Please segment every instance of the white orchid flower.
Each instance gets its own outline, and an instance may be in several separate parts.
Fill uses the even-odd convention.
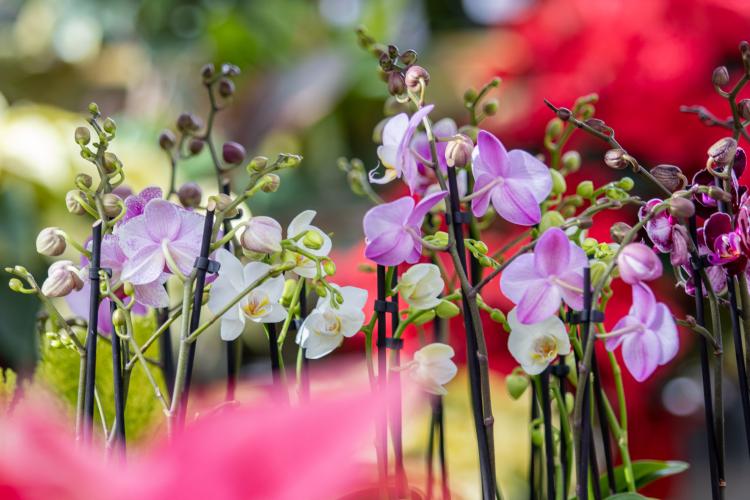
[[[508,315],[508,323],[511,329],[508,344],[510,353],[528,375],[536,375],[540,373],[559,355],[569,355],[571,347],[565,326],[557,316],[552,316],[540,322],[531,324],[523,324],[517,318],[516,307]]]
[[[431,343],[416,351],[411,362],[407,364],[404,368],[409,370],[410,375],[425,391],[431,394],[442,395],[448,394],[444,386],[454,378],[457,372],[457,367],[451,358],[455,355],[453,348],[449,345],[442,343]]]
[[[331,303],[333,299],[331,295],[319,299],[315,308],[306,318],[297,334],[296,339],[297,344],[304,348],[306,359],[318,359],[328,354],[340,346],[344,338],[352,337],[359,331],[365,320],[364,308],[367,298],[367,291],[363,289],[349,286],[341,287],[333,285],[343,295],[343,303],[335,306]]]
[[[291,239],[305,234],[309,231],[315,231],[321,237],[322,243],[319,248],[312,248],[305,245],[303,236],[296,241],[296,245],[311,254],[320,257],[324,257],[328,255],[332,247],[332,242],[329,236],[318,227],[310,225],[317,213],[312,210],[307,210],[302,212],[292,220],[287,229],[287,238]],[[297,266],[291,270],[299,276],[306,278],[316,278],[317,268],[315,261],[307,257],[300,254],[295,254],[296,262]]]
[[[427,263],[421,263],[413,266],[401,275],[397,289],[402,298],[413,308],[417,310],[427,310],[436,307],[440,302],[439,296],[443,290],[444,286],[444,282],[440,274],[439,268],[435,264]]]
[[[221,318],[221,338],[226,341],[233,340],[240,336],[244,328],[246,319],[258,323],[274,323],[282,321],[287,317],[287,312],[279,302],[283,292],[284,280],[282,276],[268,278],[227,311]],[[221,265],[217,278],[211,286],[207,308],[216,315],[244,290],[266,274],[272,268],[268,264],[257,262],[251,262],[243,267],[240,261],[233,255],[225,249],[221,249],[216,252],[216,259]]]

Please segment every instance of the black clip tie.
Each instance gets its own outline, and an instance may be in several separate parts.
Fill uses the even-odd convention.
[[[194,268],[204,271],[210,274],[214,274],[218,272],[220,268],[220,263],[216,261],[200,256],[195,259]]]
[[[568,323],[573,324],[580,324],[588,322],[596,323],[600,323],[604,321],[604,316],[603,312],[599,310],[595,310],[587,311],[568,311],[566,319]]]
[[[454,222],[458,224],[470,224],[471,218],[469,214],[463,211],[459,211],[452,214],[450,213],[446,214],[446,220],[447,224],[452,225]]]
[[[403,346],[404,342],[402,338],[394,338],[390,337],[385,339],[385,347],[388,348],[396,350],[400,350]]]
[[[96,268],[92,266],[90,269],[89,276],[90,280],[93,280],[98,281],[99,279],[99,272],[102,271],[109,277],[111,278],[112,276],[112,270],[111,268],[103,267]]]
[[[698,272],[702,269],[710,267],[710,263],[706,255],[704,255],[697,257],[690,256],[690,261],[693,271]]]
[[[374,304],[374,308],[375,312],[398,313],[398,303],[381,300],[376,300]]]
[[[554,364],[550,366],[550,370],[551,374],[555,376],[561,378],[566,378],[570,371],[570,367],[566,364]]]

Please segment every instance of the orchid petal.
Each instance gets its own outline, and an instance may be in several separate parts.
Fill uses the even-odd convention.
[[[561,296],[558,287],[551,285],[547,282],[543,282],[538,285],[527,288],[523,296],[517,305],[519,321],[524,324],[530,324],[537,323],[544,320],[557,313],[561,302]]]
[[[544,232],[537,242],[534,249],[534,264],[538,275],[545,276],[555,276],[563,274],[567,270],[570,257],[570,242],[566,234],[559,228],[553,227]]]

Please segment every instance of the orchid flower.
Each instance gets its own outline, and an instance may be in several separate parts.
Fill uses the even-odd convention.
[[[551,362],[559,355],[566,355],[570,353],[571,347],[565,326],[558,316],[552,315],[541,321],[531,324],[524,324],[518,320],[518,306],[508,313],[508,323],[511,330],[508,342],[509,351],[514,358],[528,375],[536,375],[544,371]]]
[[[621,250],[617,258],[617,263],[621,278],[628,284],[634,284],[643,281],[648,281],[661,277],[663,268],[661,262],[652,249],[641,243],[630,243]]]
[[[425,346],[415,352],[412,361],[404,366],[404,369],[408,370],[411,376],[423,390],[431,394],[440,395],[446,395],[447,391],[444,386],[454,378],[457,372],[457,367],[451,358],[455,355],[453,348],[447,344],[436,342]]]
[[[394,266],[406,262],[412,264],[417,262],[421,255],[422,246],[421,237],[421,227],[425,216],[431,208],[442,200],[448,195],[448,191],[441,191],[423,198],[417,205],[410,196],[405,196],[394,201],[373,207],[364,216],[363,223],[366,245],[365,256],[381,265],[388,266]]]
[[[284,283],[283,275],[267,278],[221,316],[221,338],[226,341],[231,341],[239,337],[243,330],[247,319],[256,323],[275,323],[284,320],[287,316],[287,312],[279,302],[283,293]],[[217,278],[211,286],[207,307],[213,314],[218,314],[239,295],[246,289],[264,277],[272,267],[267,264],[260,262],[251,262],[243,267],[240,261],[226,249],[221,249],[216,252],[216,259],[221,265]]]
[[[442,292],[444,287],[444,281],[441,276],[439,268],[435,264],[427,263],[420,263],[411,267],[405,272],[400,277],[397,289],[403,299],[413,308],[417,310],[427,310],[436,307],[440,302],[439,296]]]
[[[412,148],[416,154],[417,164],[417,175],[413,183],[410,185],[412,194],[416,194],[422,196],[429,193],[428,189],[434,186],[439,186],[435,183],[435,176],[432,168],[430,164],[425,164],[424,160],[432,160],[431,146],[426,133],[422,132],[418,132],[414,136],[412,143]],[[433,124],[432,129],[434,136],[438,139],[443,139],[453,137],[459,132],[455,122],[449,118],[443,118]],[[442,173],[446,174],[448,169],[445,153],[448,144],[445,140],[436,141],[436,150],[438,158],[438,165]],[[460,170],[460,174],[466,175],[466,170]],[[466,184],[464,176],[464,189]],[[460,196],[465,196],[465,188],[464,193]]]
[[[287,238],[291,239],[297,238],[296,245],[311,254],[320,257],[324,257],[328,255],[332,247],[332,242],[329,236],[316,226],[310,225],[317,213],[312,210],[305,210],[295,217],[290,223],[287,229]],[[295,254],[296,267],[291,270],[299,276],[306,278],[315,278],[317,273],[317,269],[315,261],[301,254]],[[314,248],[307,246],[304,242],[304,235],[309,231],[313,231],[320,236],[322,243],[318,248]]]
[[[511,262],[501,276],[500,285],[502,293],[518,306],[518,320],[524,324],[533,324],[544,320],[557,313],[562,301],[577,311],[583,307],[582,295],[583,269],[588,263],[586,255],[582,249],[571,242],[560,228],[550,228],[540,237],[535,246],[534,252],[521,255]]]
[[[749,258],[743,248],[741,235],[733,229],[731,217],[725,213],[714,213],[704,222],[704,235],[706,245],[709,251],[708,258],[709,262],[713,265],[722,265],[731,273],[737,273],[744,272]]]
[[[552,180],[547,167],[532,155],[520,150],[512,150],[509,154],[502,143],[491,133],[480,130],[472,157],[472,170],[475,180],[472,204],[472,210],[475,216],[480,217],[486,213],[490,202],[500,216],[512,223],[527,226],[536,224],[542,219],[539,204],[547,198],[552,188]]]
[[[363,311],[367,298],[367,290],[350,286],[340,287],[332,283],[333,287],[341,293],[343,300],[342,304],[335,303],[332,294],[327,297],[320,297],[315,308],[307,317],[301,326],[296,337],[296,343],[305,349],[305,357],[309,359],[318,359],[328,354],[340,346],[344,339],[351,337],[359,331],[365,320],[365,315]]]
[[[378,184],[384,184],[402,176],[413,194],[418,187],[419,181],[419,173],[417,167],[417,161],[411,149],[411,145],[414,134],[421,121],[430,113],[434,106],[429,105],[417,110],[410,119],[405,113],[401,113],[391,118],[385,125],[383,132],[383,144],[376,149],[378,156],[386,171],[382,177],[376,178],[373,171],[369,174],[370,182]]]
[[[151,283],[157,280],[167,268],[174,273],[179,272],[185,275],[191,272],[195,259],[199,255],[204,216],[188,210],[162,199],[153,199],[146,204],[143,213],[118,226],[115,233],[119,238],[121,249],[128,259],[122,269],[122,281],[129,281],[135,285]]]
[[[641,382],[648,378],[658,367],[667,363],[676,356],[679,346],[679,341],[676,324],[669,310],[665,304],[656,302],[654,295],[650,288],[641,282],[632,287],[632,305],[628,314],[622,318],[616,323],[612,332],[605,335],[606,339],[605,345],[608,351],[614,351],[617,347],[622,346],[622,354],[626,367],[636,380]]]
[[[150,186],[141,191],[138,195],[129,194],[124,200],[124,204],[126,208],[126,213],[118,223],[122,223],[142,214],[148,202],[154,199],[160,199],[164,196],[161,188],[154,186]]]
[[[703,283],[705,297],[707,295],[706,288],[709,284],[718,296],[722,294],[726,291],[727,281],[727,276],[725,270],[719,265],[712,265],[705,268],[709,283]],[[685,283],[685,292],[689,295],[694,296],[695,292],[694,273],[693,269],[687,265],[682,267],[689,276]],[[700,256],[707,256],[711,253],[705,243],[704,230],[701,226],[697,231],[697,241],[698,251]]]
[[[646,232],[656,249],[663,253],[668,253],[673,266],[683,265],[684,266],[689,263],[688,241],[689,236],[684,226],[667,211],[659,212],[646,222],[645,227]],[[649,214],[656,205],[660,204],[664,200],[656,199],[652,199],[639,209],[639,219],[642,220]]]

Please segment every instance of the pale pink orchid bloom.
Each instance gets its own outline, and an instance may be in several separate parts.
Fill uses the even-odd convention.
[[[167,254],[174,262],[178,271],[185,275],[191,272],[195,259],[199,254],[204,220],[204,216],[185,209],[163,199],[153,199],[146,204],[142,213],[117,227],[115,234],[119,237],[121,250],[127,257],[122,273],[122,281],[129,281],[135,285],[151,283],[158,279],[164,272],[169,271],[167,267]]]
[[[675,357],[679,348],[679,339],[676,325],[670,312],[665,304],[657,302],[651,289],[643,283],[637,283],[632,288],[632,305],[628,314],[622,318],[616,323],[612,332],[606,335],[605,345],[608,351],[613,351],[622,345],[623,359],[626,367],[633,377],[640,382],[644,381],[655,371],[658,366],[664,365]]]
[[[560,228],[550,228],[540,237],[535,246],[534,252],[521,255],[511,262],[501,275],[500,286],[502,293],[517,306],[517,319],[524,324],[532,324],[540,322],[558,313],[562,301],[572,308],[578,310],[582,309],[583,305],[582,297],[583,269],[588,263],[587,257],[582,249],[570,241],[565,233]]]
[[[661,276],[663,269],[661,261],[652,249],[641,243],[635,243],[627,244],[620,252],[617,258],[617,263],[620,275],[623,281],[631,285],[643,281],[651,281]]]
[[[378,147],[377,154],[385,170],[383,176],[378,178],[374,176],[374,169],[369,176],[370,182],[378,184],[385,184],[397,178],[403,178],[409,187],[412,194],[419,188],[421,178],[417,164],[417,159],[411,149],[412,141],[417,128],[422,121],[433,109],[434,105],[427,105],[415,112],[410,119],[406,113],[401,113],[388,120],[384,127],[382,136],[383,144]]]
[[[439,191],[424,198],[415,205],[415,200],[408,195],[391,202],[382,204],[372,208],[365,214],[363,221],[366,245],[365,256],[383,266],[394,266],[406,262],[412,264],[418,261],[422,252],[421,229],[424,217],[431,209],[448,195],[448,191]]]
[[[501,217],[514,224],[529,226],[539,223],[541,219],[541,211],[539,204],[549,196],[552,188],[552,180],[547,167],[540,161],[525,151],[515,150],[507,152],[501,141],[489,132],[481,130],[478,135],[477,142],[472,155],[472,171],[475,179],[474,190],[472,197],[472,211],[476,217],[484,216],[490,203]]]

